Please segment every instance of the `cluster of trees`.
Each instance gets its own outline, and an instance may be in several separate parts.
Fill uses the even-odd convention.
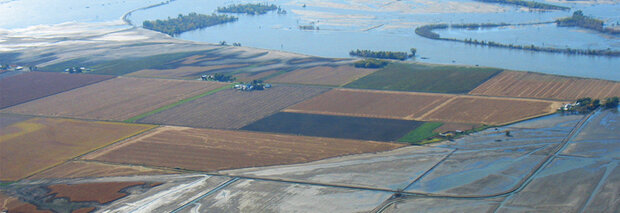
[[[619,102],[619,98],[617,97],[610,97],[605,99],[603,103],[598,99],[593,99],[589,97],[585,97],[587,98],[582,98],[577,100],[575,104],[571,105],[568,109],[562,109],[564,110],[573,111],[581,113],[587,113],[594,110],[598,109],[599,107],[603,107],[607,109],[614,109],[618,107]]]
[[[287,12],[279,7],[273,4],[263,4],[259,3],[253,4],[254,3],[249,3],[247,4],[239,4],[231,5],[224,7],[219,7],[218,6],[217,11],[221,13],[244,13],[250,15],[260,15],[265,14],[270,11],[278,10],[279,15],[280,14],[284,14]]]
[[[574,26],[594,30],[605,33],[614,34],[620,34],[620,30],[617,30],[613,28],[604,28],[604,21],[587,16],[585,16],[581,10],[576,10],[571,17],[562,18],[557,20],[556,21],[557,26],[564,27],[572,27]]]
[[[213,75],[203,75],[201,78],[202,80],[209,81],[229,82],[233,82],[237,79],[236,78],[230,75],[228,75],[220,73],[217,73]]]
[[[488,23],[486,24],[457,24],[453,25],[443,24],[434,24],[421,26],[415,29],[415,33],[420,36],[431,39],[448,41],[452,41],[484,46],[505,48],[525,50],[542,52],[563,53],[568,54],[589,55],[612,56],[620,56],[620,51],[617,51],[609,49],[579,49],[565,48],[543,47],[532,45],[502,44],[498,42],[478,40],[469,38],[470,39],[443,38],[437,33],[433,32],[433,30],[440,29],[446,29],[450,27],[455,28],[465,28],[472,29],[506,26],[510,26],[511,24],[502,23],[496,24]]]
[[[208,15],[193,13],[189,13],[188,15],[184,15],[180,14],[177,18],[168,18],[167,20],[143,21],[143,27],[147,29],[153,30],[167,34],[173,36],[177,35],[181,33],[197,29],[200,29],[224,23],[237,21],[239,19],[233,16],[212,14],[213,15]]]
[[[316,27],[313,25],[299,25],[299,29],[302,30],[320,30],[318,26]]]
[[[388,61],[375,59],[365,59],[361,60],[354,62],[354,66],[358,68],[380,68],[385,67],[388,63]]]
[[[534,9],[553,10],[570,10],[570,7],[561,6],[532,1],[518,0],[476,0],[479,1],[489,3],[494,3],[509,4],[514,5],[521,6]]]
[[[352,56],[368,58],[390,59],[403,60],[405,60],[410,57],[413,57],[413,55],[409,55],[405,52],[383,51],[362,50],[356,49],[358,50],[353,50],[349,52],[349,55]],[[415,54],[415,48],[412,48],[413,54]]]

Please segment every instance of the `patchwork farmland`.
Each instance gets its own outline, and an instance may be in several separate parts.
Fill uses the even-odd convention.
[[[471,67],[444,65],[410,64],[398,63],[392,63],[382,69],[350,83],[344,86],[350,88],[386,90],[407,91],[422,92],[445,93],[455,93],[462,94],[467,93],[495,75],[500,73],[501,69],[489,68]]]
[[[574,100],[585,97],[598,98],[605,98],[609,97],[620,96],[620,82],[592,79],[588,79],[572,77],[567,77],[525,72],[505,71],[469,92],[475,95],[498,96],[523,97],[545,99],[568,100]]]
[[[437,121],[451,123],[490,124],[495,125],[508,123],[554,112],[562,104],[558,102],[529,99],[505,98],[497,98],[477,96],[409,92],[377,91],[367,90],[335,89],[331,91],[288,108],[282,111],[288,112],[367,117],[428,121]]]
[[[191,97],[225,86],[224,83],[194,81],[132,78],[121,77],[114,79],[84,87],[56,95],[33,101],[20,105],[5,109],[4,112],[23,114],[50,116],[57,116],[77,118],[121,121],[156,109],[176,102]]]
[[[231,69],[240,67],[247,66],[247,64],[233,64],[229,65],[224,65],[202,66],[182,66],[177,68],[167,69],[146,69],[131,73],[125,76],[133,76],[142,77],[157,78],[180,79],[195,79],[203,74],[211,72],[216,72],[223,69]]]
[[[203,171],[213,171],[225,169],[240,168],[308,162],[337,156],[389,150],[404,146],[403,144],[397,144],[377,142],[326,138],[306,137],[238,131],[220,130],[165,126],[129,140],[86,155],[83,159],[117,163],[122,163],[179,168]]]
[[[546,114],[554,113],[561,106],[560,102],[543,101],[500,98],[461,97],[458,97],[442,107],[439,107],[425,115],[421,120],[449,122],[465,123],[469,122],[496,125],[506,124]]]
[[[218,92],[178,106],[158,113],[139,120],[138,122],[144,123],[174,125],[207,128],[237,129],[287,107],[322,93],[328,90],[327,88],[296,86],[289,86],[275,85],[274,87],[264,90],[247,92],[230,89]]]
[[[331,66],[320,66],[311,68],[299,69],[284,73],[275,77],[268,79],[269,82],[280,83],[307,84],[318,85],[326,85],[339,86],[361,78],[378,70],[376,69],[371,69],[357,68],[347,65],[333,67]]]
[[[90,151],[109,144],[124,138],[143,132],[154,127],[149,125],[125,124],[121,123],[101,122],[89,122],[65,119],[35,118],[27,120],[13,123],[0,129],[0,153],[3,163],[0,164],[0,181],[15,181],[56,165]],[[3,115],[0,118],[10,117],[10,115]]]
[[[418,118],[443,103],[455,96],[445,94],[401,92],[370,90],[334,89],[333,90],[283,110],[285,112],[294,112],[320,114],[350,116],[398,119]]]
[[[98,82],[113,78],[115,77],[113,76],[82,74],[48,73],[46,72],[28,72],[21,74],[0,79],[0,109],[23,103],[40,98],[77,88]]]
[[[295,113],[281,112],[268,117],[241,128],[244,130],[283,133],[297,135],[354,139],[384,141],[394,141],[417,127],[423,123],[417,121],[359,117],[337,116],[315,114]]]

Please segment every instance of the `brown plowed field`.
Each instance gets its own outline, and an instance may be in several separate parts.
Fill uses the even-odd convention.
[[[309,137],[260,133],[239,131],[188,128],[184,127],[175,127],[165,126],[127,141],[87,155],[82,158],[103,161],[121,163],[138,164],[205,171],[211,171],[227,169],[252,167],[309,162],[332,157],[370,152],[376,152],[389,150],[404,146],[400,144],[342,139]]]
[[[175,102],[187,98],[195,96],[226,85],[224,83],[196,81],[130,78],[122,77],[73,90],[60,94],[40,99],[6,109],[3,111],[21,114],[31,114],[36,115],[69,117],[104,120],[124,120]]]
[[[126,176],[141,175],[170,174],[175,172],[166,170],[154,169],[140,166],[122,165],[113,165],[97,162],[75,161],[70,161],[53,168],[46,170],[28,178],[29,179],[63,178],[73,178],[96,177]]]
[[[18,122],[0,129],[0,158],[2,162],[0,165],[0,180],[5,181],[15,181],[43,170],[90,151],[96,149],[142,132],[154,127],[150,125],[144,125],[106,122],[90,122],[66,119],[33,118],[29,120]]]
[[[620,96],[620,82],[602,80],[567,77],[542,74],[525,72],[505,71],[472,90],[469,94],[492,96],[524,97],[545,99],[568,100],[574,100],[585,97],[598,98],[603,98],[616,96]]]
[[[5,210],[6,210],[10,213],[14,212],[21,213],[52,213],[52,211],[46,210],[38,210],[37,207],[31,204],[20,201],[18,198],[12,197],[11,197],[0,192],[0,211]]]
[[[331,85],[338,86],[343,85],[377,71],[379,69],[369,69],[357,68],[347,65],[334,67],[328,66],[321,66],[310,68],[294,70],[275,77],[268,80],[269,82],[282,83],[310,84],[321,85]]]
[[[369,90],[335,89],[331,91],[283,110],[285,112],[351,116],[399,119],[426,121],[438,121],[450,123],[493,124],[502,124],[516,121],[553,112],[560,106],[561,102],[546,101],[533,99],[499,98],[478,96],[410,92],[377,91]]]
[[[0,79],[0,109],[29,101],[80,87],[109,79],[113,78],[114,76],[79,74],[51,73],[47,72],[28,72],[26,73]]]
[[[455,99],[450,103],[433,111],[422,117],[422,120],[429,121],[454,122],[463,123],[478,123],[496,125],[505,124],[554,112],[562,105],[558,102],[531,100],[526,100],[502,98],[469,97],[465,96]]]
[[[321,114],[384,118],[401,119],[408,117],[418,117],[451,98],[452,95],[425,93],[397,92],[387,91],[365,90],[339,89],[335,89],[328,92],[288,108],[282,111],[289,112],[295,112]]]
[[[241,73],[234,75],[237,81],[244,82],[249,82],[253,80],[257,80],[262,79],[271,75],[275,74],[279,72],[278,70],[270,70],[272,71],[256,72],[247,72]]]
[[[143,185],[147,183],[141,182],[104,182],[102,183],[89,183],[66,185],[68,184],[63,184],[51,185],[47,187],[51,190],[48,194],[55,194],[54,197],[57,198],[68,198],[72,202],[84,202],[93,201],[102,204],[110,202],[121,198],[127,196],[127,193],[118,192],[121,190],[132,186]]]
[[[147,69],[138,71],[127,75],[128,76],[135,76],[155,78],[161,78],[184,79],[191,79],[195,78],[200,75],[207,73],[207,72],[216,70],[246,66],[248,64],[232,64],[230,65],[225,65],[203,66],[183,66],[173,69]]]
[[[218,128],[233,129],[240,128],[250,123],[272,114],[289,106],[322,93],[329,90],[325,88],[298,86],[286,86],[277,85],[268,89],[257,91],[239,91],[231,89],[224,90],[175,107],[147,117],[137,121],[145,123],[162,124],[208,128]]]

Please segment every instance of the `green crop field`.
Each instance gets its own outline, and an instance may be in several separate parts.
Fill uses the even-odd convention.
[[[503,70],[492,68],[469,67],[463,66],[414,64],[393,63],[378,71],[373,73],[348,84],[345,87],[353,88],[387,90],[424,92],[447,93],[467,93]]]
[[[432,131],[443,125],[443,123],[437,122],[428,122],[421,125],[398,140],[400,142],[406,142],[415,144],[418,143],[418,142],[436,135],[436,133]]]

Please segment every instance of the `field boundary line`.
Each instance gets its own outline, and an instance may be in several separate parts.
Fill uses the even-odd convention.
[[[9,108],[24,104],[31,102],[49,97],[60,94],[86,87],[99,83],[110,80],[118,78],[118,76],[113,76],[114,77],[104,79],[79,86],[74,88],[43,96],[31,99],[24,102],[14,104],[3,107],[0,108],[0,110],[4,111],[6,112]],[[101,76],[110,76],[112,75],[99,75]],[[56,72],[48,72],[51,73],[58,73]],[[92,75],[97,75],[99,74],[89,74]]]
[[[132,143],[123,143],[123,144],[116,147],[114,149],[110,148],[110,150],[103,150],[117,143],[140,137],[139,138],[151,136],[153,134],[157,133],[156,131],[161,129],[163,127],[158,125],[153,125],[154,127],[143,131],[137,134],[132,135],[118,140],[105,146],[92,150],[89,152],[79,156],[73,159],[89,160],[93,160],[98,157],[102,155],[106,154],[111,151],[118,149],[120,147],[126,146],[130,144]],[[87,158],[83,158],[90,154],[92,154],[95,156],[90,156]]]
[[[174,103],[164,106],[161,107],[151,111],[143,113],[123,121],[123,122],[130,123],[135,123],[136,121],[146,117],[160,112],[177,106],[197,99],[201,98],[205,96],[210,95],[229,88],[232,88],[232,84],[228,84],[226,85],[216,89],[212,90],[206,92],[195,96],[180,100]]]
[[[433,113],[447,105],[452,102],[458,98],[460,98],[457,96],[453,96],[453,97],[438,105],[434,108],[421,115],[417,117],[417,120],[423,120],[429,115]],[[414,113],[404,118],[410,119],[414,119]]]
[[[88,154],[98,150],[102,149],[111,145],[122,141],[135,136],[139,135],[143,133],[157,128],[159,126],[153,125],[147,125],[141,124],[141,126],[148,127],[150,126],[150,128],[146,128],[129,134],[128,136],[122,137],[109,143],[107,143],[80,154],[78,154],[71,158],[49,166],[32,172],[21,178],[19,180],[27,179],[35,175],[45,171],[49,170],[65,163],[73,160],[78,159]],[[119,123],[117,122],[118,125],[122,124],[124,123]]]

